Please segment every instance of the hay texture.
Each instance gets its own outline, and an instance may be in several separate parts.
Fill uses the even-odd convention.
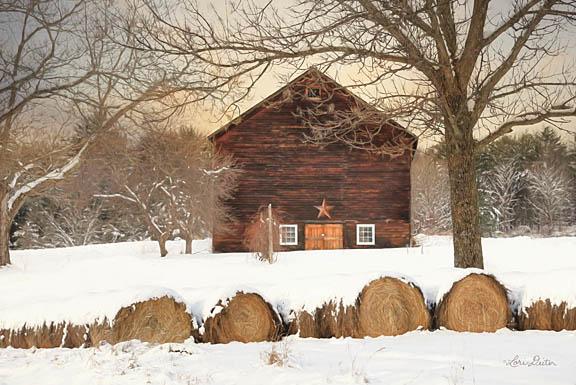
[[[392,277],[384,277],[373,281],[364,287],[358,297],[356,306],[358,322],[357,337],[393,336],[403,334],[420,328],[429,329],[431,325],[431,317],[420,288]]]
[[[234,341],[245,342],[277,341],[281,336],[282,332],[282,324],[280,319],[271,306],[259,294],[238,292],[224,306],[221,301],[216,305],[222,307],[220,312],[210,317],[205,321],[202,339],[205,342],[216,343],[228,343]]]
[[[94,344],[108,337],[112,343],[136,339],[146,342],[157,343],[182,342],[191,336],[192,330],[192,319],[184,304],[177,302],[171,297],[164,296],[156,299],[151,299],[120,309],[113,320],[112,330],[108,331],[105,327],[91,329],[91,338]]]
[[[435,314],[437,326],[457,331],[478,332],[493,332],[507,326],[511,319],[511,312],[509,307],[506,289],[491,275],[473,273],[454,283],[448,293],[446,293],[436,308]]]
[[[519,330],[547,330],[551,331],[572,330],[576,330],[576,308],[569,308],[566,302],[563,302],[558,305],[553,305],[549,299],[537,301],[522,310],[519,317]]]
[[[86,347],[95,347],[105,342],[112,344],[116,343],[113,339],[112,326],[110,322],[106,317],[103,321],[95,321],[91,324],[87,326]]]

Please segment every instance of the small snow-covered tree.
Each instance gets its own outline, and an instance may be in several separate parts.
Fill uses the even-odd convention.
[[[228,212],[223,202],[231,197],[238,172],[234,165],[231,157],[222,155],[215,152],[211,144],[206,138],[190,128],[182,128],[176,133],[171,133],[171,138],[165,137],[164,141],[165,151],[170,154],[170,170],[172,184],[168,187],[161,188],[172,218],[175,222],[179,236],[186,241],[185,254],[192,254],[192,242],[196,239],[202,239],[208,237],[215,226],[224,226],[225,221],[228,217]],[[166,159],[163,169],[168,171]]]
[[[535,212],[537,223],[547,232],[552,231],[555,226],[561,226],[567,223],[570,218],[570,185],[568,176],[563,170],[543,162],[532,167],[528,172],[529,203],[530,203]]]
[[[129,204],[146,225],[150,234],[159,244],[161,257],[167,256],[166,241],[176,236],[186,239],[186,253],[192,253],[192,240],[208,235],[212,228],[225,214],[225,209],[221,202],[233,188],[234,176],[236,172],[229,159],[213,154],[206,138],[189,129],[172,131],[154,127],[148,127],[138,142],[121,155],[124,160],[110,167],[111,185],[107,194],[99,194],[98,197],[120,200]]]
[[[520,191],[524,188],[526,173],[519,169],[516,159],[507,159],[498,163],[491,169],[483,173],[479,176],[480,193],[484,196],[484,209],[493,220],[497,231],[507,232],[512,228],[515,217],[515,211]]]

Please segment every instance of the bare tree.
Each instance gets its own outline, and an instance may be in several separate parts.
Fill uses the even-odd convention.
[[[194,239],[203,239],[209,236],[215,226],[225,226],[225,222],[230,218],[224,201],[230,198],[235,186],[235,182],[239,171],[230,157],[217,154],[206,137],[189,128],[182,128],[176,133],[164,134],[161,140],[164,144],[163,149],[158,149],[158,141],[154,141],[155,151],[163,151],[169,158],[156,160],[164,162],[161,168],[163,173],[170,176],[170,185],[161,187],[161,200],[166,202],[169,213],[177,228],[178,235],[185,240],[185,254],[192,254],[192,244]]]
[[[156,127],[148,127],[138,141],[123,154],[114,154],[124,159],[110,167],[111,186],[108,194],[98,194],[99,198],[119,199],[129,204],[147,226],[149,233],[159,244],[161,257],[167,256],[166,241],[176,236],[182,236],[186,242],[186,253],[192,253],[192,240],[208,235],[212,228],[226,213],[221,201],[228,196],[233,188],[235,170],[229,159],[213,155],[208,140],[190,129],[171,131]]]
[[[531,125],[545,121],[555,125],[559,119],[575,115],[575,72],[570,65],[551,61],[565,53],[567,41],[565,31],[572,26],[576,12],[576,0],[514,0],[505,3],[488,0],[397,0],[385,1],[363,0],[299,0],[293,3],[269,1],[232,4],[225,12],[200,10],[193,2],[176,1],[158,4],[152,0],[144,0],[152,16],[155,35],[140,39],[142,46],[155,51],[195,57],[220,68],[223,73],[252,74],[246,88],[274,65],[291,65],[299,67],[313,63],[325,70],[342,65],[351,66],[356,73],[351,86],[362,86],[371,97],[375,106],[389,112],[388,119],[396,119],[410,129],[438,134],[446,145],[450,185],[455,267],[483,267],[475,155],[479,148],[512,131],[515,127]],[[386,154],[392,151],[365,142],[368,135],[343,135],[349,127],[334,125],[330,137]],[[325,125],[320,125],[318,137],[326,139]],[[382,125],[374,124],[373,129],[378,131]],[[370,110],[359,108],[367,114]]]

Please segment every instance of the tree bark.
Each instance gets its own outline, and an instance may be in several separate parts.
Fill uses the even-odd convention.
[[[0,267],[7,265],[11,263],[9,246],[10,242],[10,234],[11,222],[10,216],[6,213],[0,210]]]
[[[192,254],[192,244],[193,240],[192,237],[189,236],[185,238],[185,254]]]
[[[474,142],[471,134],[462,139],[447,138],[447,155],[450,187],[454,253],[454,266],[461,268],[478,268],[483,269],[483,259],[481,239],[480,220],[476,174],[476,166]]]

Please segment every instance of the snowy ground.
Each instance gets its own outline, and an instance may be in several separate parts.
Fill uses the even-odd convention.
[[[284,367],[266,365],[264,354],[271,349],[271,343],[214,345],[188,343],[154,346],[137,342],[87,349],[56,349],[36,350],[0,349],[0,385],[85,384],[344,384],[363,383],[386,384],[564,384],[576,384],[576,332],[516,332],[502,330],[494,334],[458,333],[443,331],[415,332],[401,336],[359,340],[347,339],[318,340],[293,337],[276,344],[276,349],[291,351]],[[178,253],[184,245],[175,242],[170,245],[172,253],[165,259],[158,258],[154,242],[144,242],[59,249],[13,252],[13,266],[0,269],[0,328],[12,328],[49,321],[69,321],[79,324],[106,316],[112,318],[120,307],[139,300],[168,293],[183,301],[198,319],[206,317],[217,300],[242,289],[259,292],[285,317],[291,309],[312,308],[331,298],[343,298],[345,302],[352,302],[362,287],[372,279],[382,275],[407,276],[422,288],[428,302],[435,302],[465,271],[452,268],[450,239],[444,237],[430,237],[419,248],[384,250],[348,250],[281,253],[278,263],[270,265],[256,261],[248,254],[210,254],[206,242],[195,243],[197,253],[191,256]],[[539,298],[550,298],[555,302],[565,301],[576,307],[576,237],[533,239],[532,238],[484,239],[486,269],[506,285],[516,305],[526,305]]]
[[[292,309],[313,308],[332,298],[343,298],[346,303],[352,303],[360,291],[370,280],[384,275],[405,276],[421,287],[428,302],[433,303],[468,271],[453,268],[451,243],[448,237],[425,238],[423,247],[377,250],[331,250],[311,252],[294,252],[281,254],[277,263],[270,265],[256,260],[249,254],[212,254],[207,251],[209,242],[199,242],[194,245],[197,253],[193,255],[180,255],[183,245],[177,241],[169,245],[172,252],[167,258],[159,258],[155,242],[141,242],[13,252],[13,266],[0,269],[0,293],[11,293],[0,297],[0,328],[17,328],[25,324],[41,324],[45,321],[70,321],[77,324],[88,323],[105,316],[112,319],[120,307],[151,297],[169,294],[186,303],[192,314],[199,319],[206,318],[219,299],[232,295],[239,289],[258,292],[286,317]],[[576,237],[534,239],[521,237],[484,240],[485,268],[504,283],[515,303],[527,305],[539,298],[549,298],[554,302],[566,301],[576,308]]]
[[[34,351],[13,349],[0,350],[0,385],[90,385],[94,384],[143,385],[198,385],[202,384],[249,385],[351,384],[420,385],[521,385],[528,384],[551,385],[570,385],[576,383],[576,357],[574,353],[576,334],[572,332],[515,332],[503,330],[494,334],[477,334],[442,331],[409,333],[398,337],[382,337],[362,340],[344,339],[327,340],[290,338],[276,344],[279,351],[288,350],[288,357],[283,367],[266,365],[266,353],[270,351],[272,343],[212,345],[188,343],[178,344],[151,345],[132,341],[113,346],[105,345],[97,349],[47,349]]]

